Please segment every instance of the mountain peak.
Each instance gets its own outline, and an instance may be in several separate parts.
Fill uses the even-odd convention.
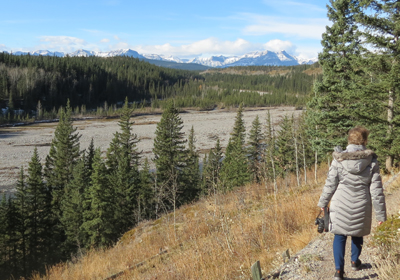
[[[223,55],[216,55],[208,58],[198,57],[191,59],[184,59],[171,55],[168,56],[156,54],[140,54],[136,51],[129,48],[104,52],[79,49],[71,53],[55,52],[51,52],[47,50],[37,50],[33,52],[25,52],[19,51],[12,53],[16,55],[24,55],[28,54],[38,56],[40,55],[45,56],[55,56],[62,57],[67,55],[72,56],[80,56],[85,57],[94,56],[103,57],[126,56],[142,59],[147,58],[145,59],[183,63],[195,63],[211,67],[217,67],[222,68],[234,66],[264,66],[268,65],[285,66],[289,66],[303,64],[311,64],[317,61],[317,58],[309,59],[302,57],[297,57],[289,54],[284,50],[282,50],[275,52],[269,50],[249,52],[241,56],[232,56],[228,57]]]

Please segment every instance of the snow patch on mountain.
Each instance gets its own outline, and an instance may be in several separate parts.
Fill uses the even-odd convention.
[[[221,55],[217,56],[212,56],[208,58],[202,57],[198,57],[191,59],[184,59],[174,56],[167,56],[155,54],[142,54],[130,49],[123,49],[105,52],[84,50],[83,48],[71,53],[55,52],[51,52],[47,50],[39,50],[32,52],[26,52],[18,51],[12,54],[17,55],[24,55],[28,54],[38,56],[40,55],[45,56],[55,56],[62,57],[67,55],[72,56],[88,57],[92,56],[103,57],[126,56],[142,59],[146,58],[151,60],[166,61],[180,63],[194,63],[211,67],[217,67],[221,68],[235,66],[265,66],[269,65],[282,66],[290,66],[304,64],[313,64],[319,60],[316,58],[309,59],[301,56],[297,57],[289,54],[284,50],[277,52],[267,51],[257,51],[248,53],[241,56],[230,56],[230,57]]]

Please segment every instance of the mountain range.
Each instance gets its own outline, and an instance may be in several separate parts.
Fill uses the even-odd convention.
[[[104,57],[125,56],[148,60],[150,63],[158,61],[172,62],[180,64],[197,64],[209,67],[215,67],[222,68],[236,66],[261,66],[265,65],[284,66],[289,66],[305,64],[314,64],[318,59],[303,59],[289,54],[283,50],[278,52],[268,51],[269,50],[252,52],[239,56],[212,56],[208,58],[199,57],[191,59],[182,59],[178,57],[153,54],[140,54],[136,51],[129,49],[123,49],[105,52],[91,51],[80,49],[71,53],[55,52],[51,52],[47,50],[39,50],[32,52],[23,52],[19,51],[12,53],[15,55],[26,55],[28,54],[36,56],[55,56],[59,57],[70,56],[78,56],[87,57],[91,56]]]

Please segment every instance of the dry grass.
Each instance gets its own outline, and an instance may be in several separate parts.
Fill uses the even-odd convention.
[[[317,235],[313,222],[318,211],[317,202],[327,170],[326,166],[318,171],[321,180],[318,184],[296,187],[294,175],[288,179],[279,181],[279,192],[275,199],[271,185],[249,185],[225,194],[218,194],[203,198],[194,204],[181,207],[176,214],[176,225],[173,221],[173,214],[167,214],[157,220],[144,222],[125,234],[116,246],[107,250],[97,250],[89,252],[80,258],[49,268],[47,275],[41,278],[37,275],[32,279],[80,279],[104,279],[115,273],[126,270],[118,279],[249,279],[251,264],[260,259],[264,274],[278,264],[282,252],[289,248],[292,255],[306,245]],[[308,178],[313,178],[313,171],[309,170]],[[155,256],[166,249],[166,254]]]

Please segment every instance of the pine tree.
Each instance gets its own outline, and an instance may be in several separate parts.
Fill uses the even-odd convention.
[[[248,151],[249,163],[249,167],[253,181],[259,183],[261,179],[261,164],[263,153],[263,137],[261,129],[261,125],[258,114],[252,123],[252,125],[249,136],[249,146]]]
[[[167,210],[174,209],[181,203],[180,198],[181,192],[184,185],[184,179],[183,172],[186,166],[186,158],[187,152],[185,145],[184,132],[182,132],[183,122],[179,116],[178,110],[177,110],[172,102],[169,102],[162,115],[161,119],[156,128],[153,152],[155,157],[154,161],[156,168],[156,180],[157,184],[156,197],[156,213],[158,216],[158,209],[162,209]]]
[[[361,43],[360,35],[354,17],[357,12],[358,1],[352,0],[330,0],[331,5],[328,8],[328,18],[333,22],[332,26],[327,26],[321,42],[324,50],[318,56],[320,64],[323,70],[323,78],[321,82],[315,82],[314,91],[314,96],[307,105],[307,123],[309,128],[308,132],[313,145],[313,149],[320,154],[330,153],[336,145],[346,145],[346,136],[349,129],[354,126],[357,119],[354,109],[358,107],[358,102],[363,102],[357,94],[359,85],[358,84],[359,77],[363,75],[359,70],[358,61],[363,50]]]

